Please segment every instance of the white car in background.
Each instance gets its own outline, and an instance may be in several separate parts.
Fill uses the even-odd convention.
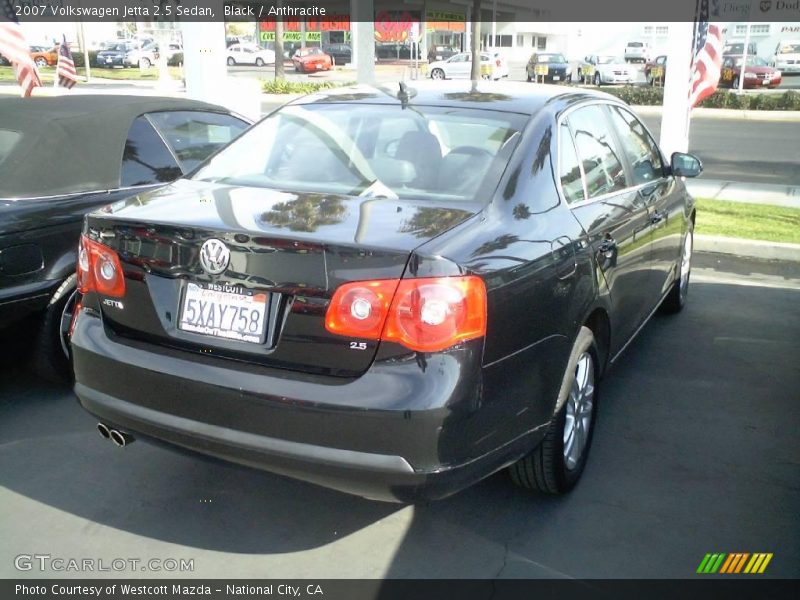
[[[637,69],[628,64],[625,58],[621,57],[606,55],[601,55],[596,57],[596,63],[594,67],[593,83],[598,86],[605,84],[630,84],[634,83],[637,73]]]
[[[784,74],[795,73],[800,73],[800,40],[787,40],[779,43],[776,48],[775,54],[772,61],[772,66],[779,70]]]
[[[229,66],[240,65],[253,65],[260,67],[269,64],[274,64],[275,60],[275,51],[263,48],[255,44],[237,43],[230,45],[227,49],[227,63]]]
[[[429,64],[428,70],[430,78],[435,80],[448,79],[469,79],[471,76],[471,68],[472,64],[471,53],[470,52],[459,53],[446,60],[439,61],[435,61]],[[481,68],[481,78],[496,80],[501,77],[497,62],[488,52],[482,52],[480,64]]]

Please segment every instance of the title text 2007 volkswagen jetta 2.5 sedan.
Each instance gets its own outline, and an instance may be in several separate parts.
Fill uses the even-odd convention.
[[[122,446],[141,436],[371,498],[412,502],[449,495],[507,466],[517,484],[555,494],[573,488],[586,464],[598,407],[598,381],[659,305],[675,312],[686,302],[695,212],[681,177],[698,175],[700,161],[683,153],[665,159],[648,131],[626,105],[607,95],[562,87],[438,82],[431,86],[356,87],[307,96],[274,112],[185,178],[87,216],[77,266],[83,301],[72,337],[77,397],[98,418],[100,433]]]

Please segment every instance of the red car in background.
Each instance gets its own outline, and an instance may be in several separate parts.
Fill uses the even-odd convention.
[[[333,66],[333,61],[330,55],[326,54],[321,48],[314,47],[312,48],[304,48],[298,49],[292,57],[292,61],[296,71],[303,73],[308,73],[318,71],[331,70]]]
[[[782,83],[782,73],[768,64],[764,59],[756,56],[748,56],[743,78],[743,89],[749,89],[763,87],[776,88]],[[721,70],[720,85],[738,88],[742,75],[743,55],[729,55],[724,58]]]

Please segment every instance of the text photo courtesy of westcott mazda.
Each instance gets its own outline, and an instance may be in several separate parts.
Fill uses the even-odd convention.
[[[534,18],[526,2],[322,2],[313,16],[309,3],[283,2],[277,15],[252,15],[263,3],[228,3],[226,12],[164,22],[89,16],[83,21],[48,21],[2,0],[7,13],[0,28],[0,152],[0,537],[0,574],[6,579],[141,578],[253,579],[281,579],[301,596],[324,580],[495,579],[669,580],[796,579],[800,573],[798,362],[800,267],[800,97],[792,69],[797,23],[776,12],[744,21],[729,10],[693,5],[682,22],[655,12],[632,22],[553,22]],[[375,590],[328,587],[329,595],[367,597]]]

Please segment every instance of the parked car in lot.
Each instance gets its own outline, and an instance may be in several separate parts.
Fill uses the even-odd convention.
[[[53,47],[43,46],[30,46],[30,55],[37,67],[41,68],[50,66],[54,66],[57,64],[59,45]]]
[[[333,61],[330,55],[326,54],[321,48],[314,47],[302,48],[297,50],[292,57],[292,61],[296,71],[302,73],[306,73],[331,70],[333,67]]]
[[[239,64],[261,67],[267,64],[275,64],[275,52],[270,49],[262,48],[254,44],[238,43],[228,46],[227,51],[227,65],[232,66]]]
[[[430,63],[428,67],[428,72],[431,79],[439,80],[446,79],[469,79],[471,75],[472,62],[471,53],[467,52],[457,54],[446,60]],[[501,77],[500,70],[496,61],[487,51],[481,54],[481,77],[485,79],[490,79],[495,80]]]
[[[323,51],[331,57],[334,64],[343,65],[352,62],[352,47],[348,44],[331,44],[324,47]]]
[[[563,54],[557,53],[541,53],[537,52],[532,54],[526,66],[526,74],[528,82],[535,80],[552,83],[571,82],[572,78],[571,67]],[[539,75],[536,71],[546,69],[546,74]]]
[[[667,55],[660,55],[650,62],[646,63],[644,70],[645,77],[649,85],[663,84],[665,79],[667,62]]]
[[[459,49],[447,46],[439,45],[433,45],[429,47],[427,59],[429,63],[437,61],[447,60],[449,58],[460,52]]]
[[[764,59],[753,55],[747,57],[743,76],[741,71],[744,64],[744,56],[730,55],[723,59],[720,78],[720,85],[738,88],[741,79],[743,79],[743,88],[748,89],[763,87],[776,88],[782,83],[782,73],[767,63]]]
[[[795,74],[800,73],[800,40],[786,40],[777,45],[772,61],[772,66],[786,74]]]
[[[79,284],[85,295],[72,337],[77,397],[98,419],[100,433],[122,447],[141,436],[372,498],[408,501],[449,495],[509,465],[517,484],[551,493],[565,493],[578,482],[591,446],[601,377],[659,306],[677,312],[686,302],[690,274],[695,206],[682,181],[701,172],[699,159],[679,152],[667,160],[642,122],[619,99],[595,91],[520,83],[416,82],[414,87],[357,87],[321,92],[295,101],[274,112],[186,178],[88,215],[82,239]]]
[[[578,68],[578,78],[590,81],[599,86],[603,84],[632,84],[635,80],[635,69],[628,64],[624,58],[610,55],[588,55]]]
[[[96,62],[96,66],[104,68],[112,68],[117,66],[124,67],[137,67],[145,69],[149,68],[156,63],[159,56],[158,51],[158,46],[152,43],[141,46],[134,42],[130,41],[123,42],[108,43],[105,49],[97,53]]]
[[[726,41],[723,47],[723,57],[730,55],[743,55],[745,51],[745,42],[741,41],[729,40],[731,41]],[[755,42],[749,42],[747,45],[747,54],[754,56],[758,54],[757,50],[757,46]]]
[[[645,63],[650,60],[650,50],[649,46],[646,42],[634,41],[632,42],[628,42],[624,50],[624,58],[626,62],[640,62]]]
[[[41,372],[64,374],[68,367],[68,331],[75,301],[77,247],[84,214],[105,204],[161,186],[196,167],[202,160],[248,127],[250,122],[215,105],[170,97],[78,96],[27,98],[0,97],[0,330],[34,313],[42,313],[38,331],[38,347],[35,357]]]

